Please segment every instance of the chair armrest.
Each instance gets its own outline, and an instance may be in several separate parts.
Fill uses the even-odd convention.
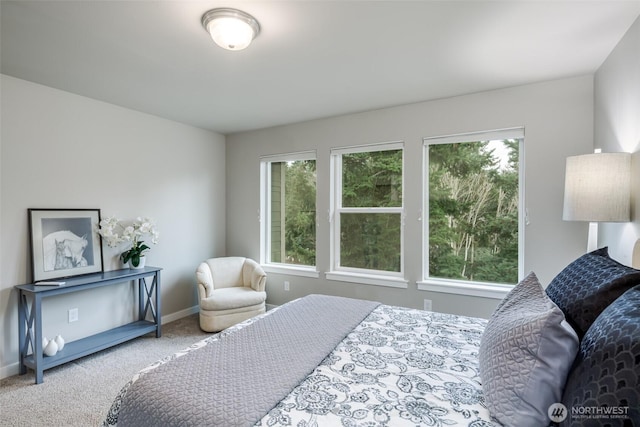
[[[197,285],[198,291],[199,300],[200,302],[208,297],[208,295],[207,291],[205,287],[202,283],[198,283]]]
[[[265,291],[266,285],[266,273],[258,263],[251,259],[247,258],[245,261],[243,268],[243,275],[245,283],[245,286],[250,286],[254,290],[260,292]]]
[[[266,287],[266,273],[260,267],[260,270],[255,270],[252,276],[251,288],[259,292],[264,292]]]
[[[200,298],[201,299],[209,297],[209,296],[214,289],[212,275],[211,270],[209,266],[206,262],[202,262],[196,270],[196,276]]]

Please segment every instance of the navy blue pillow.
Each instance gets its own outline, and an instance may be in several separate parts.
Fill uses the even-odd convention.
[[[591,426],[606,427],[618,427],[640,425],[640,285],[626,292],[602,312],[584,336],[573,367],[568,377],[563,396],[563,403],[567,408],[569,414],[562,426],[581,427]],[[605,418],[593,416],[594,410],[590,408],[611,408]]]
[[[547,294],[565,314],[566,319],[574,329],[581,339],[601,312],[626,291],[636,285],[640,284],[640,271],[621,264],[609,257],[607,247],[589,253],[582,256],[570,264],[555,277],[546,289]]]

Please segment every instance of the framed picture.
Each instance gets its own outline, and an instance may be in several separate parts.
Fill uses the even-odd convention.
[[[34,282],[75,276],[103,271],[103,265],[101,237],[97,232],[100,220],[100,209],[28,209],[32,261],[33,277]]]

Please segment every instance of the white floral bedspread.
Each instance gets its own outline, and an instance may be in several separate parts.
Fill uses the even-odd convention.
[[[492,420],[484,403],[478,370],[478,352],[481,335],[487,320],[382,305],[377,308],[339,344],[333,352],[298,386],[256,425],[263,426],[327,427],[332,426],[348,427],[401,426],[463,426],[476,427],[499,426],[498,422]]]

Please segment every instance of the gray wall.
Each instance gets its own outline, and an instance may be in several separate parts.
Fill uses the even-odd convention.
[[[633,153],[632,158],[632,222],[617,224],[600,224],[599,246],[609,246],[611,256],[625,264],[630,265],[634,243],[640,238],[640,17],[635,22],[595,75],[595,148],[601,147],[603,152],[626,152]]]
[[[545,285],[566,265],[585,251],[587,233],[586,224],[562,222],[564,168],[566,156],[593,152],[593,76],[584,76],[372,111],[318,120],[227,136],[227,254],[259,258],[259,156],[317,149],[317,210],[320,218],[317,237],[317,265],[321,273],[318,279],[270,273],[267,281],[268,303],[277,304],[311,293],[322,293],[376,300],[389,304],[422,308],[424,298],[433,300],[433,310],[488,317],[499,300],[416,290],[416,282],[422,278],[421,224],[418,219],[422,203],[422,141],[424,137],[525,126],[525,198],[531,224],[525,228],[525,272],[534,270]],[[405,264],[406,278],[410,281],[408,290],[325,280],[324,273],[329,269],[329,242],[327,214],[329,207],[329,150],[334,147],[398,140],[405,141],[405,159],[406,257]],[[283,280],[291,281],[291,291],[283,291]]]
[[[114,215],[124,219],[146,216],[155,217],[161,234],[159,245],[152,245],[147,264],[162,267],[162,311],[167,320],[192,312],[197,303],[194,272],[198,262],[206,257],[225,255],[225,136],[2,75],[0,174],[1,215],[0,298],[0,378],[17,372],[18,348],[17,294],[13,286],[31,280],[27,219],[27,208],[100,208],[103,216]],[[44,335],[50,338],[60,333],[69,341],[134,320],[135,295],[129,283],[53,298],[44,303]],[[105,271],[120,268],[117,258],[121,250],[104,247]],[[79,308],[79,322],[68,323],[66,311],[71,308]]]

